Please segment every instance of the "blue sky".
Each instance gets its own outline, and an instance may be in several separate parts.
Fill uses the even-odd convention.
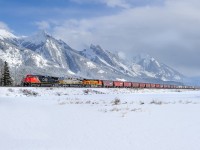
[[[111,14],[113,13],[117,13],[119,8],[111,8],[102,3],[98,3],[94,2],[95,3],[87,2],[82,3],[80,2],[71,0],[30,0],[32,1],[24,0],[15,0],[17,1],[9,0],[1,0],[0,3],[1,7],[0,12],[0,17],[2,22],[4,22],[9,25],[9,27],[17,33],[22,34],[29,34],[36,31],[38,29],[37,22],[43,21],[43,20],[47,21],[56,20],[58,21],[70,19],[76,19],[87,18]]]
[[[0,10],[0,17],[2,22],[4,22],[9,25],[9,27],[17,33],[22,34],[29,34],[36,31],[38,27],[36,23],[44,20],[48,21],[53,20],[63,20],[73,18],[79,19],[82,18],[94,17],[96,16],[103,15],[106,10],[106,14],[112,13],[113,12],[117,12],[113,9],[109,10],[111,9],[106,8],[103,4],[92,3],[88,3],[84,4],[71,1],[61,0],[31,0],[33,1],[21,0],[12,1],[10,0],[1,0],[0,5],[3,6]]]
[[[162,4],[163,1],[159,0],[132,0],[131,2],[118,0],[111,0],[110,5],[108,0],[107,2],[103,0],[46,0],[0,0],[0,5],[3,6],[0,10],[0,14],[1,22],[5,22],[13,30],[18,34],[29,34],[35,32],[38,28],[38,22],[42,22],[43,20],[51,22],[53,20],[60,21],[70,19],[77,19],[97,17],[110,15],[119,13],[121,11],[129,7],[136,7],[150,5],[157,5]]]
[[[91,44],[99,44],[102,48],[107,49],[113,52],[119,52],[126,57],[132,57],[139,53],[146,53],[150,55],[188,76],[200,76],[200,63],[199,59],[200,51],[200,0],[115,0],[31,0],[0,0],[0,28],[5,28],[17,35],[29,35],[33,34],[39,30],[45,30],[57,38],[63,40],[73,48],[79,50],[86,48]]]

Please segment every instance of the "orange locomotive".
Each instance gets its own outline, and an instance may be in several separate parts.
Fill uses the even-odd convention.
[[[103,83],[102,84],[102,80],[86,79],[83,79],[82,82],[82,86],[85,87],[102,87]]]

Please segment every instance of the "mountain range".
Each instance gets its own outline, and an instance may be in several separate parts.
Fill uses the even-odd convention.
[[[152,82],[162,83],[167,82],[174,83],[179,83],[184,80],[185,77],[181,74],[168,66],[164,64],[159,62],[154,58],[146,54],[141,54],[135,57],[131,60],[127,60],[120,57],[117,53],[113,53],[109,51],[102,48],[98,45],[91,44],[89,48],[79,51],[72,48],[66,43],[63,41],[55,38],[49,34],[43,31],[39,32],[35,35],[23,37],[19,37],[5,30],[0,29],[0,64],[3,64],[4,61],[7,61],[9,65],[12,77],[18,84],[21,81],[22,77],[28,74],[36,74],[56,76],[63,76],[67,77],[72,76],[84,78],[127,81]]]

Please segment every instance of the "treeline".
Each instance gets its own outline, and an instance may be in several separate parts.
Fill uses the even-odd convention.
[[[1,69],[2,67],[0,74],[0,86],[12,86],[13,85],[13,81],[10,75],[10,72],[9,67],[7,62],[6,61],[2,64],[1,65]]]

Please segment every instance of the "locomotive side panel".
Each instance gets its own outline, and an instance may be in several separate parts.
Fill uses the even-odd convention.
[[[59,79],[59,85],[61,86],[74,87],[81,87],[82,85],[82,80],[74,78],[67,78],[65,79]]]
[[[55,86],[56,84],[56,87],[59,83],[59,78],[57,77],[48,76],[44,76],[38,75],[38,77],[41,82],[41,84],[40,82],[41,86]]]
[[[89,79],[85,79],[82,81],[82,85],[85,87],[102,87],[102,83],[103,84],[101,80],[93,80]]]

